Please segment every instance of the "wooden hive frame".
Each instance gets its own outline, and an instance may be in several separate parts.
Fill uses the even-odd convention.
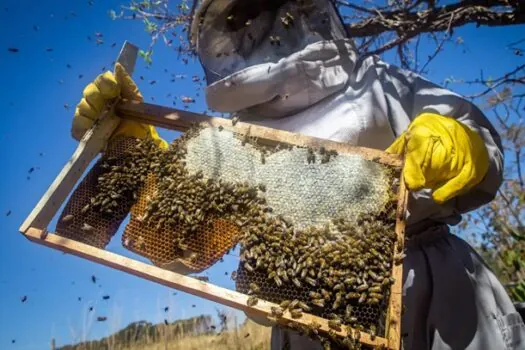
[[[258,138],[259,142],[269,144],[284,143],[315,148],[324,147],[342,153],[352,153],[383,164],[401,168],[403,164],[402,159],[379,150],[356,147],[345,144],[239,122],[233,127],[231,120],[211,117],[199,114],[151,104],[122,101],[115,101],[103,113],[91,129],[86,132],[72,156],[27,218],[20,228],[20,232],[33,242],[77,256],[157,283],[247,312],[255,316],[267,317],[271,315],[271,307],[279,305],[261,300],[254,306],[247,306],[248,295],[224,288],[167,270],[73,240],[59,236],[48,231],[48,226],[90,164],[105,147],[109,138],[120,122],[115,113],[128,119],[168,129],[184,132],[196,123],[203,123],[215,127],[219,126]],[[360,342],[366,345],[397,350],[401,348],[402,264],[393,264],[392,275],[396,281],[391,285],[390,301],[387,314],[385,337],[373,336],[361,331]],[[402,178],[399,187],[397,220],[395,228],[397,239],[394,251],[404,247],[405,216],[408,192]],[[321,332],[329,332],[328,320],[307,313],[298,319],[293,319],[288,312],[277,320],[279,323],[306,326],[313,322],[319,323]],[[126,42],[122,48],[118,61],[132,74],[138,50],[136,47]],[[347,329],[342,328],[337,334],[343,337],[349,335]]]

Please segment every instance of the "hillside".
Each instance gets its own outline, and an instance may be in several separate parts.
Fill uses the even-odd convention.
[[[203,315],[189,319],[180,320],[167,324],[154,324],[144,321],[135,322],[107,337],[97,340],[62,346],[56,350],[167,350],[190,349],[217,349],[222,350],[230,349],[245,350],[268,349],[270,345],[270,328],[260,326],[248,320],[242,325],[236,329],[228,330],[220,330],[213,325],[212,317],[208,315]]]

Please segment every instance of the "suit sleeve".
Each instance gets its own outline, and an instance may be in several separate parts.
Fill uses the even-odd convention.
[[[493,126],[479,108],[469,101],[462,97],[429,81],[414,73],[387,64],[376,58],[376,66],[390,110],[389,116],[391,126],[397,138],[407,127],[410,122],[419,115],[426,112],[438,114],[454,118],[477,132],[483,139],[488,152],[490,165],[484,180],[473,188],[469,192],[454,199],[455,212],[459,214],[475,209],[492,200],[501,184],[503,176],[503,149],[499,135]]]

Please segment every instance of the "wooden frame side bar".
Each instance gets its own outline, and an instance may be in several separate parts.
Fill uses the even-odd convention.
[[[392,276],[395,280],[391,288],[389,309],[387,315],[387,328],[388,332],[386,336],[388,339],[388,348],[397,350],[401,348],[401,340],[399,336],[401,333],[402,294],[403,266],[402,262],[398,264],[394,263],[392,270]],[[395,231],[397,239],[394,248],[394,255],[401,255],[397,252],[403,250],[398,247],[404,248],[404,244],[406,217],[405,218],[408,199],[408,191],[403,177],[401,174],[398,198],[398,204],[396,216],[396,224]]]
[[[119,123],[119,119],[113,115],[109,110],[103,117],[99,119],[95,126],[86,132],[80,142],[73,155],[64,167],[21,226],[20,231],[25,232],[31,227],[45,230],[56,213],[73,189],[73,188],[84,172],[90,163],[104,148],[109,138]]]
[[[50,222],[86,169],[92,160],[105,148],[110,137],[119,124],[120,120],[114,113],[115,106],[118,101],[112,101],[107,107],[100,117],[96,120],[91,128],[84,134],[71,158],[64,167],[21,226],[19,230],[25,232],[31,227],[41,229],[46,229]],[[133,73],[138,53],[138,47],[126,41],[125,41],[117,58],[116,62],[120,63],[130,75]]]
[[[150,281],[238,309],[254,315],[264,317],[271,316],[271,306],[277,307],[279,305],[261,300],[254,306],[247,306],[247,295],[221,287],[151,265],[66,238],[31,227],[25,234],[28,239],[36,243],[98,263],[136,276]],[[310,314],[304,314],[300,319],[293,319],[287,311],[281,318],[277,319],[279,323],[288,324],[295,324],[299,326],[308,326],[311,322],[315,322],[321,326],[320,330],[326,332],[330,329],[326,320]],[[387,339],[380,337],[371,338],[369,334],[360,331],[360,342],[374,347],[387,346]],[[337,334],[343,337],[347,336],[347,331],[344,327],[341,331],[336,331]]]
[[[231,120],[227,119],[207,116],[200,114],[152,104],[124,101],[116,105],[116,113],[122,118],[153,125],[164,128],[183,132],[187,130],[195,123],[201,123],[216,127],[221,126],[226,129],[249,135],[270,143],[286,143],[299,146],[306,146],[316,148],[323,146],[337,151],[340,153],[356,153],[361,155],[365,159],[378,161],[383,164],[399,167],[403,164],[400,156],[389,154],[380,150],[368,148],[351,146],[347,144],[313,137],[265,127],[248,123],[238,122],[233,126]]]

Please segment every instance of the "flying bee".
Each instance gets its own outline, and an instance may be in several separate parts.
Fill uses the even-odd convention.
[[[351,324],[353,324],[357,322],[358,321],[357,317],[353,316],[349,317],[346,321],[350,323]]]
[[[247,300],[247,305],[250,306],[255,306],[258,302],[258,298],[254,296],[250,296]]]
[[[271,45],[275,45],[280,46],[280,37],[278,36],[270,36],[269,39],[270,39],[270,43]]]
[[[231,274],[231,278],[234,282],[237,278],[237,271],[233,271]]]

